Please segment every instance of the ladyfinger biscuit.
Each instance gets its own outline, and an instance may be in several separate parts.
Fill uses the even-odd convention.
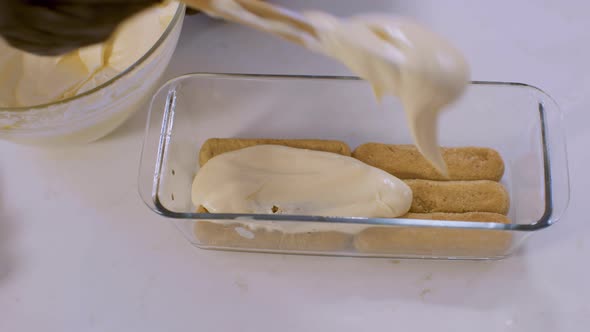
[[[485,180],[498,181],[502,178],[504,171],[504,163],[498,152],[490,148],[472,147],[442,148],[443,157],[448,167],[449,177],[445,177],[436,171],[413,145],[393,145],[377,143],[366,143],[356,148],[353,152],[352,156],[370,165],[381,169],[401,179],[453,180]]]
[[[320,231],[297,233],[287,233],[276,230],[268,230],[257,228],[252,228],[245,224],[237,223],[225,224],[217,222],[207,221],[197,221],[194,227],[195,235],[202,245],[217,247],[223,247],[239,249],[259,249],[280,250],[303,251],[342,251],[348,249],[351,243],[352,235],[347,234],[335,231]]]
[[[372,254],[380,254],[408,256],[461,257],[465,258],[474,257],[499,257],[507,255],[511,247],[513,237],[509,231],[468,229],[410,227],[380,227],[367,228],[354,236],[353,245],[358,252]],[[466,221],[510,223],[509,219],[503,215],[494,213],[478,212],[468,213],[440,213],[422,214],[410,213],[401,218],[416,219]]]
[[[239,249],[259,249],[280,250],[303,251],[338,251],[349,250],[352,240],[352,235],[336,231],[312,231],[293,233],[289,233],[274,229],[265,229],[262,227],[252,227],[245,223],[236,222],[208,221],[196,221],[194,228],[194,234],[201,244],[214,247],[225,247]],[[207,210],[202,206],[196,211],[199,213],[207,213]],[[312,230],[314,226],[310,226]]]
[[[336,153],[347,156],[351,156],[351,149],[347,144],[341,141],[331,140],[307,139],[262,139],[220,138],[210,138],[202,145],[199,156],[199,162],[201,167],[210,159],[222,153],[233,151],[252,146],[265,144],[280,145],[289,147]]]
[[[487,180],[473,181],[442,181],[420,180],[403,180],[412,189],[413,197],[410,212],[415,213],[431,213],[442,212],[453,213],[476,212],[486,212],[497,213],[507,215],[509,208],[509,196],[503,185],[497,182]]]

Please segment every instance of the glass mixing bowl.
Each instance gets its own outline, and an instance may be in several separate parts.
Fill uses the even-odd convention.
[[[30,107],[8,108],[0,108],[0,139],[7,140],[23,144],[56,146],[86,143],[96,140],[106,135],[119,126],[146,102],[153,92],[168,64],[175,49],[180,34],[185,12],[184,4],[179,4],[174,16],[166,29],[156,43],[138,60],[128,68],[113,78],[98,87],[76,96],[53,103]]]

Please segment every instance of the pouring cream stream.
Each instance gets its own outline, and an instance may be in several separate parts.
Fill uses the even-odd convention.
[[[391,95],[399,98],[403,105],[415,145],[428,161],[442,174],[447,175],[447,169],[439,148],[438,139],[438,115],[440,111],[460,97],[469,81],[469,71],[467,63],[459,51],[443,38],[410,19],[378,15],[366,15],[342,19],[320,12],[303,12],[301,19],[312,26],[315,31],[315,36],[294,26],[271,17],[263,17],[246,10],[237,0],[216,0],[207,2],[211,9],[204,9],[207,14],[237,21],[262,30],[285,36],[292,36],[310,50],[320,53],[337,60],[345,65],[354,73],[371,84],[378,99],[386,95]]]

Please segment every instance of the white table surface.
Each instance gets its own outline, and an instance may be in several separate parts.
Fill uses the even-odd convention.
[[[589,167],[590,121],[590,5],[588,1],[399,1],[282,0],[294,8],[319,8],[346,15],[371,8],[415,16],[454,40],[471,61],[474,79],[520,81],[539,86],[555,97],[565,113],[572,185],[570,209],[558,224],[532,237],[522,252],[506,260],[493,262],[461,262],[340,258],[250,254],[204,251],[192,247],[172,225],[146,208],[137,194],[136,174],[145,112],[141,112],[108,138],[87,146],[49,152],[0,142],[0,331],[303,331],[390,331],[395,328],[444,331],[584,331],[590,323],[590,262],[590,221],[584,209],[590,177]],[[222,72],[321,74],[347,74],[345,68],[276,39],[269,39],[259,33],[197,17],[187,18],[181,40],[166,77],[197,71]]]

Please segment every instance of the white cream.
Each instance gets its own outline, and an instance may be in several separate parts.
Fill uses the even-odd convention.
[[[443,174],[447,174],[447,169],[439,148],[437,127],[438,113],[461,95],[469,80],[469,70],[464,58],[455,48],[440,37],[413,21],[403,18],[393,18],[382,16],[362,16],[345,20],[341,20],[323,13],[309,13],[305,16],[312,22],[317,31],[319,43],[310,45],[311,48],[340,61],[360,77],[371,83],[378,99],[387,94],[398,97],[403,105],[415,144],[420,152]]]
[[[235,18],[261,30],[272,31],[281,35],[294,36],[305,44],[307,48],[333,58],[343,63],[353,72],[371,84],[378,98],[384,95],[391,95],[399,98],[404,107],[415,144],[421,153],[443,174],[447,174],[447,168],[439,149],[437,127],[438,113],[461,95],[469,80],[469,69],[462,55],[449,43],[441,37],[409,19],[392,17],[381,15],[370,15],[341,19],[319,12],[304,13],[305,20],[311,24],[316,33],[315,37],[309,34],[285,23],[257,16],[242,7],[234,0],[218,0],[211,3],[217,13],[225,17]]]
[[[126,69],[138,60],[155,44],[167,27],[178,7],[178,3],[170,2],[165,5],[157,5],[138,14],[124,22],[109,41],[101,44],[83,48],[63,56],[49,57],[42,57],[15,50],[4,42],[0,41],[0,107],[25,107],[55,102],[84,92],[104,83]]]
[[[222,154],[211,159],[197,173],[192,186],[192,200],[195,206],[202,206],[212,213],[293,214],[305,215],[391,218],[400,216],[408,212],[412,199],[411,189],[401,180],[381,170],[365,164],[353,158],[332,153],[270,145],[260,145]]]

